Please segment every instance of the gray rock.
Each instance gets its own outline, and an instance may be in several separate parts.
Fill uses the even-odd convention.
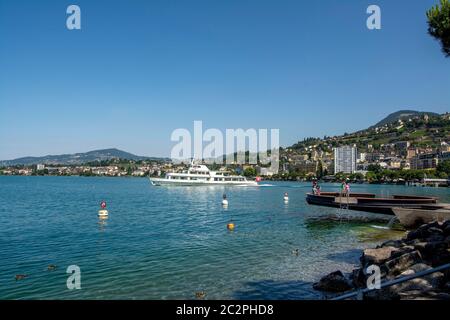
[[[443,290],[449,293],[450,293],[450,281],[447,281],[442,287]]]
[[[418,239],[423,240],[430,236],[432,234],[443,234],[442,227],[438,222],[432,222],[434,223],[426,224],[421,226],[415,230],[411,231],[407,234],[407,240],[411,240]]]
[[[383,266],[386,270],[389,276],[395,276],[406,270],[413,265],[419,263],[423,261],[420,252],[416,250],[412,252],[406,253],[398,257],[393,259],[386,262]]]
[[[431,234],[435,234],[433,233],[439,234],[443,234],[443,229],[442,231],[441,226],[437,227],[429,227],[428,229],[428,233]]]
[[[430,285],[434,288],[438,288],[442,286],[444,278],[444,274],[441,272],[437,272],[417,279],[422,279],[426,281]],[[413,265],[403,272],[398,276],[399,278],[405,276],[410,275],[423,271],[427,270],[432,268],[432,267],[426,264],[422,263],[418,263],[418,264]],[[409,280],[411,281],[404,282],[405,285],[414,280]]]
[[[439,234],[440,233],[434,233],[427,237],[426,241],[429,242],[440,242],[445,240],[445,237],[443,233]]]
[[[351,290],[353,287],[349,280],[345,277],[341,271],[336,271],[322,278],[321,278],[319,282],[314,284],[313,287],[316,290],[331,292],[337,292],[335,293]]]
[[[420,252],[424,260],[431,260],[437,255],[438,255],[444,250],[448,248],[448,243],[444,241],[433,241],[429,242],[422,242],[418,243],[413,247]]]
[[[396,258],[404,254],[412,252],[416,250],[415,247],[415,246],[410,245],[406,245],[396,250],[398,251],[393,251],[391,254],[391,259]]]
[[[383,247],[376,249],[365,249],[361,258],[361,263],[363,267],[365,267],[373,264],[378,265],[380,265],[390,259],[392,254],[400,250],[400,249],[394,247],[386,246],[388,247]]]
[[[390,240],[386,241],[376,248],[389,247],[399,248],[401,247],[405,245],[405,244],[403,240]]]
[[[448,225],[444,228],[443,229],[443,234],[448,237],[449,235],[450,237],[450,224]],[[449,222],[448,220],[447,222]]]
[[[352,281],[352,285],[357,288],[365,288],[367,284],[367,277],[362,268],[358,268],[353,270],[350,276],[350,280]]]
[[[434,253],[430,260],[433,267],[435,267],[449,263],[450,263],[450,249],[441,249],[443,250],[435,251]]]

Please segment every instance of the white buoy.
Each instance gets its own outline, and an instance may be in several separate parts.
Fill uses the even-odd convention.
[[[98,211],[98,216],[100,217],[104,217],[108,216],[109,213],[108,212],[106,209],[102,209]]]
[[[102,201],[100,205],[101,207],[101,208],[98,212],[98,216],[101,217],[107,217],[108,215],[108,211],[106,209],[106,202],[104,201]]]
[[[289,200],[288,194],[286,191],[284,194],[283,200],[284,198],[284,202],[288,202]]]
[[[228,201],[226,196],[224,193],[222,203],[223,206],[228,206]]]

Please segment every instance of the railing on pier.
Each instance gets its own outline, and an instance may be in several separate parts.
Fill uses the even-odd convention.
[[[411,275],[404,276],[404,277],[384,282],[380,285],[380,289],[373,289],[365,288],[367,289],[358,290],[336,297],[335,297],[330,300],[344,300],[350,298],[356,297],[361,300],[366,293],[382,289],[383,288],[398,284],[411,280],[429,275],[443,270],[450,269],[450,263],[444,265],[415,273]]]

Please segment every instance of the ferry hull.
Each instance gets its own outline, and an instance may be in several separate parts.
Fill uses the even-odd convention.
[[[255,181],[212,181],[190,180],[184,180],[186,181],[181,180],[158,178],[150,178],[152,185],[159,186],[163,185],[178,186],[258,186],[258,183]]]

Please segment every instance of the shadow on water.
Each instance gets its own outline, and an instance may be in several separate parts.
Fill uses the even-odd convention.
[[[337,220],[319,219],[314,218],[310,219],[306,219],[305,222],[305,227],[310,231],[317,232],[324,231],[328,231],[336,229],[346,228],[359,227],[364,226],[364,224],[359,222],[354,222],[346,220]]]
[[[342,252],[331,253],[326,256],[327,259],[330,260],[337,262],[342,262],[346,263],[350,261],[353,261],[358,262],[360,257],[362,253],[362,250],[358,249],[352,249]]]
[[[232,299],[245,300],[313,300],[322,299],[323,295],[312,288],[313,283],[302,281],[286,281],[264,280],[259,281],[252,281],[244,284],[244,288],[233,293]]]

